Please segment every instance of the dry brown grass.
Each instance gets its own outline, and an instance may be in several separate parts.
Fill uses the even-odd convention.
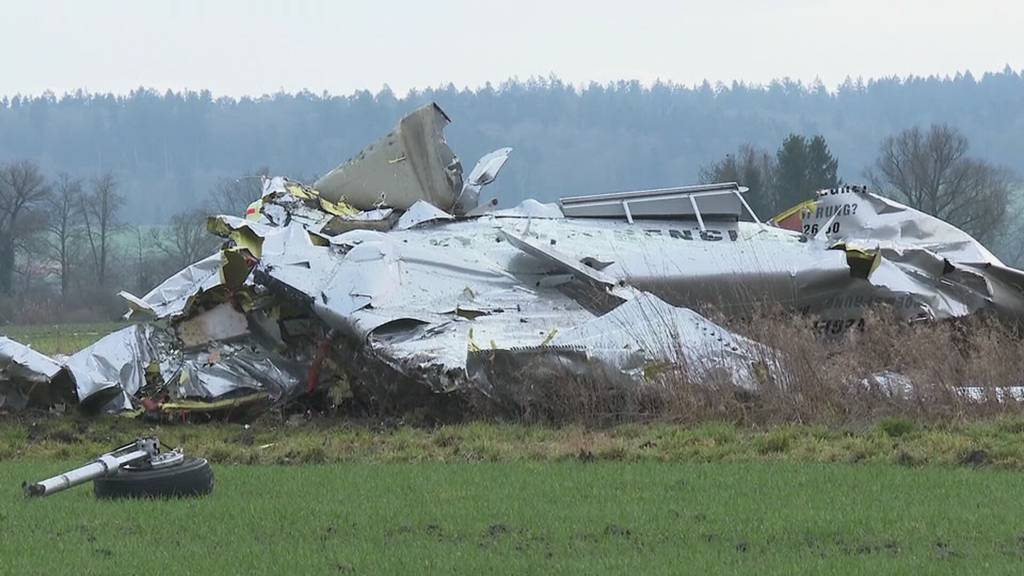
[[[992,319],[976,318],[955,321],[907,323],[883,308],[868,313],[864,331],[853,330],[838,338],[824,339],[814,332],[813,319],[767,306],[753,317],[740,321],[717,320],[735,331],[772,347],[762,360],[762,381],[758,393],[744,391],[720,375],[698,379],[684,366],[668,369],[642,385],[607,371],[580,377],[578,367],[568,362],[558,369],[546,362],[542,368],[526,365],[503,384],[517,393],[498,398],[499,410],[483,402],[475,403],[477,414],[525,422],[572,423],[601,426],[626,422],[664,421],[688,424],[725,421],[743,425],[808,424],[841,425],[874,422],[887,418],[904,418],[923,423],[954,423],[995,416],[1024,414],[1024,403],[1001,397],[1000,388],[1024,383],[1024,341],[1015,330]],[[875,376],[887,373],[902,374],[912,386],[888,384]],[[966,386],[982,389],[982,398],[968,399],[962,391]]]

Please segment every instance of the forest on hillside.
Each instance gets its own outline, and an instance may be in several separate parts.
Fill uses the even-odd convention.
[[[126,201],[120,216],[134,224],[161,224],[184,210],[202,205],[216,186],[266,167],[270,172],[307,180],[323,174],[390,129],[403,114],[429,101],[437,101],[454,121],[447,131],[449,142],[468,168],[485,152],[507,145],[515,149],[511,163],[489,192],[507,206],[527,197],[551,199],[564,195],[697,182],[702,168],[745,145],[774,152],[787,134],[823,135],[838,163],[839,178],[851,183],[862,181],[884,138],[908,128],[944,122],[960,131],[970,143],[970,155],[1024,174],[1024,71],[1005,70],[980,76],[885,78],[866,81],[850,79],[833,90],[783,79],[762,87],[740,83],[688,87],[667,82],[646,86],[633,82],[575,87],[552,77],[509,82],[472,89],[457,89],[453,84],[397,96],[389,90],[342,95],[287,93],[240,99],[217,97],[206,91],[160,93],[142,88],[125,95],[79,93],[62,95],[10,96],[0,99],[0,163],[30,160],[48,174],[66,173],[85,180],[112,172]]]
[[[125,95],[81,94],[0,97],[0,324],[109,319],[124,311],[117,289],[144,294],[165,277],[213,252],[218,240],[205,231],[207,213],[240,213],[259,192],[259,174],[277,174],[311,182],[390,130],[405,113],[435,100],[454,121],[445,134],[467,170],[485,153],[506,145],[514,148],[511,162],[483,195],[509,207],[528,197],[554,201],[559,196],[717,181],[738,181],[750,187],[748,200],[764,218],[811,196],[816,189],[861,183],[961,227],[992,248],[1009,265],[1024,264],[1024,196],[1020,193],[1024,164],[1024,73],[1007,68],[996,74],[847,81],[835,90],[783,80],[762,87],[743,84],[686,86],[660,82],[648,87],[632,81],[578,88],[553,78],[512,81],[473,90],[448,86],[397,96],[388,89],[341,96],[303,92],[250,98],[216,98],[208,92],[158,93],[143,88]]]

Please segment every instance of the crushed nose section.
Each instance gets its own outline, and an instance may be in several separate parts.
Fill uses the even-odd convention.
[[[476,207],[480,187],[490,182],[500,169],[508,155],[507,149],[497,151],[485,157],[468,182],[464,186],[462,166],[458,158],[446,143],[443,130],[451,121],[437,104],[432,103],[417,110],[402,119],[392,131],[360,152],[357,156],[323,176],[313,185],[330,202],[346,202],[357,209],[366,210],[381,206],[405,210],[422,199],[445,211],[460,215]]]

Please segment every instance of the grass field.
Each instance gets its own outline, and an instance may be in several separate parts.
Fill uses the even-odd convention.
[[[722,424],[686,427],[664,424],[634,425],[598,430],[479,423],[438,428],[384,427],[326,421],[160,426],[122,419],[41,416],[0,419],[0,574],[200,573],[204,574],[611,573],[909,573],[1020,573],[1024,568],[1024,484],[1017,470],[1024,469],[1024,422],[1008,419],[931,430],[893,419],[856,432],[806,426],[753,430]],[[19,483],[64,471],[112,446],[145,433],[213,460],[218,485],[210,498],[192,501],[99,502],[86,486],[42,500],[23,499]]]
[[[155,426],[130,417],[34,416],[0,418],[0,459],[84,460],[140,436],[157,435],[167,446],[180,446],[215,463],[281,465],[349,463],[488,462],[501,463],[598,461],[621,462],[752,462],[897,464],[901,466],[980,467],[1024,471],[1024,418],[1008,418],[926,428],[904,419],[890,419],[857,428],[832,428],[812,426],[743,427],[721,422],[687,426],[664,423],[634,424],[595,429],[577,426],[552,427],[479,422],[431,428],[329,419],[277,421],[268,417],[247,425],[232,423]]]
[[[110,333],[128,324],[122,323],[110,322],[106,323],[68,324],[50,325],[46,324],[34,325],[22,325],[0,326],[0,335],[4,335],[19,342],[30,345],[37,351],[47,355],[60,354],[70,355],[92,344],[97,340]]]
[[[411,573],[748,574],[1020,574],[1024,567],[1024,416],[923,424],[900,416],[842,426],[793,425],[757,427],[715,422],[687,426],[662,421],[602,427],[569,426],[553,427],[481,422],[431,428],[376,421],[267,416],[249,424],[156,425],[129,418],[31,413],[0,417],[0,574],[407,574]],[[86,486],[39,501],[22,498],[20,484],[72,468],[106,450],[145,434],[213,461],[217,484],[213,495],[202,500],[99,502]],[[5,327],[2,331],[46,353],[72,353],[120,325]]]
[[[55,574],[186,573],[205,574],[634,573],[869,574],[873,573],[1018,574],[1024,569],[1024,485],[1017,474],[1002,471],[911,469],[885,465],[831,465],[771,463],[484,463],[354,464],[318,466],[217,466],[215,494],[197,501],[96,502],[87,487],[41,500],[24,500],[18,492],[20,480],[53,474],[72,463],[26,460],[0,464],[0,572],[7,574]]]

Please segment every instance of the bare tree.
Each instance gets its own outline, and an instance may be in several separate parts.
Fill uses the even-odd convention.
[[[44,176],[35,163],[28,161],[16,161],[0,167],[0,294],[10,294],[13,288],[13,275],[15,260],[15,248],[20,236],[26,232],[25,218],[32,209],[46,198],[49,192]]]
[[[917,209],[943,219],[971,234],[981,241],[988,241],[997,237],[1006,222],[1011,188],[1015,179],[1014,175],[1008,170],[968,156],[968,140],[956,129],[944,124],[937,124],[924,131],[916,127],[904,131],[883,141],[874,169],[867,173],[873,186]]]
[[[12,294],[37,297],[44,294],[46,286],[46,278],[49,274],[49,259],[46,252],[47,233],[46,228],[46,214],[41,210],[32,210],[22,217],[20,226],[21,230],[17,235],[14,243],[15,257],[15,280],[12,285]]]
[[[131,266],[134,270],[135,282],[133,289],[136,294],[141,296],[151,290],[156,285],[163,265],[161,251],[157,245],[161,236],[136,226],[131,228],[134,239],[134,256],[135,260]]]
[[[119,227],[118,214],[124,199],[117,191],[117,181],[111,172],[107,172],[92,180],[92,193],[82,196],[82,213],[86,235],[98,284],[102,287],[106,285],[112,237]]]
[[[211,193],[209,201],[210,211],[217,214],[242,215],[250,204],[261,196],[262,190],[262,179],[269,176],[269,170],[266,166],[257,170],[252,174],[233,179],[224,179],[220,181]]]
[[[176,262],[179,267],[184,267],[210,255],[216,248],[219,242],[217,238],[207,231],[206,222],[206,213],[198,208],[176,214],[171,218],[170,223],[165,232],[156,236],[155,242],[158,249]]]
[[[79,216],[83,189],[81,179],[71,178],[66,172],[58,175],[54,188],[54,192],[47,200],[46,206],[48,211],[46,228],[48,233],[46,244],[48,256],[59,268],[61,294],[62,302],[66,303],[70,285],[72,264],[77,261],[80,254],[82,234],[82,227]]]

